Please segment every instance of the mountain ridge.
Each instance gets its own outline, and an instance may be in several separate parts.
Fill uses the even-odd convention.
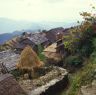
[[[74,26],[78,23],[75,22],[69,23],[64,22],[66,23],[62,22],[35,22],[21,21],[17,21],[5,18],[0,18],[0,44],[2,44],[8,40],[12,39],[14,36],[19,35],[23,32],[36,32],[40,30],[42,31],[43,30],[49,30],[53,28],[60,27],[65,27],[63,28]]]

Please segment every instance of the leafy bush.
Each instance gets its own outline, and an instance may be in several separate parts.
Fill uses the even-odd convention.
[[[96,68],[96,64],[91,64],[93,63],[88,62],[81,70],[73,75],[71,76],[73,77],[69,77],[70,79],[69,78],[70,82],[70,86],[65,95],[78,95],[78,93],[80,89],[80,88],[82,85],[86,85],[90,83],[91,83],[94,78],[93,78],[95,74],[95,72],[94,72]]]
[[[96,37],[95,37],[92,42],[93,44],[94,51],[96,51]]]
[[[80,50],[81,57],[82,56],[87,57],[91,56],[90,55],[93,51],[92,45],[90,43],[89,45],[87,44],[83,46],[82,47]]]
[[[93,52],[90,57],[91,62],[95,64],[96,64],[96,38],[94,38],[93,41]]]
[[[17,80],[21,75],[21,71],[17,69],[10,71],[10,72]]]
[[[44,48],[39,44],[38,47],[38,57],[39,57],[41,61],[45,61],[45,57],[42,53]]]
[[[75,66],[81,65],[83,61],[81,57],[79,56],[74,55],[73,57],[72,55],[68,57],[68,59],[67,57],[65,61],[68,65]]]
[[[94,33],[92,27],[90,26],[87,30],[83,32],[79,42],[78,49],[78,53],[82,54],[81,55],[81,56],[88,57],[90,56],[94,49],[93,44]]]
[[[92,63],[95,64],[96,64],[96,51],[92,53],[90,57]]]

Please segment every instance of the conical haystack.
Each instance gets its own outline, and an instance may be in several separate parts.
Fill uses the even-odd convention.
[[[30,46],[26,46],[28,47],[24,47],[26,48],[22,51],[20,59],[18,65],[17,63],[17,68],[22,69],[32,70],[34,68],[38,68],[43,65],[43,62],[41,62],[37,55]]]

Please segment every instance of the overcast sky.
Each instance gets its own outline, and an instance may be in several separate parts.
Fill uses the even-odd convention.
[[[20,20],[37,21],[57,21],[55,22],[62,21],[76,21],[81,19],[80,15],[79,17],[79,12],[85,11],[89,11],[91,8],[90,9],[90,4],[94,4],[92,5],[96,6],[96,0],[0,0],[0,17],[13,19],[16,20]]]

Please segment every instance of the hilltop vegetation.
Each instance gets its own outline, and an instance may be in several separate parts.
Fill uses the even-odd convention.
[[[69,55],[65,58],[64,63],[65,69],[67,65],[67,67],[71,73],[70,72],[69,79],[70,83],[68,88],[67,91],[66,91],[61,95],[79,95],[80,89],[82,85],[86,85],[90,84],[93,80],[95,80],[94,76],[96,75],[96,71],[95,73],[96,67],[96,16],[91,13],[84,12],[80,14],[82,15],[84,19],[84,23],[83,21],[80,27],[79,25],[79,28],[72,29],[70,30],[71,32],[71,36],[70,34],[67,38],[65,35],[65,38],[70,39],[66,41],[68,42],[64,42],[64,44],[67,49],[69,53]],[[79,36],[76,38],[74,34],[75,33],[79,33]],[[75,69],[76,71],[73,74],[73,72]]]

